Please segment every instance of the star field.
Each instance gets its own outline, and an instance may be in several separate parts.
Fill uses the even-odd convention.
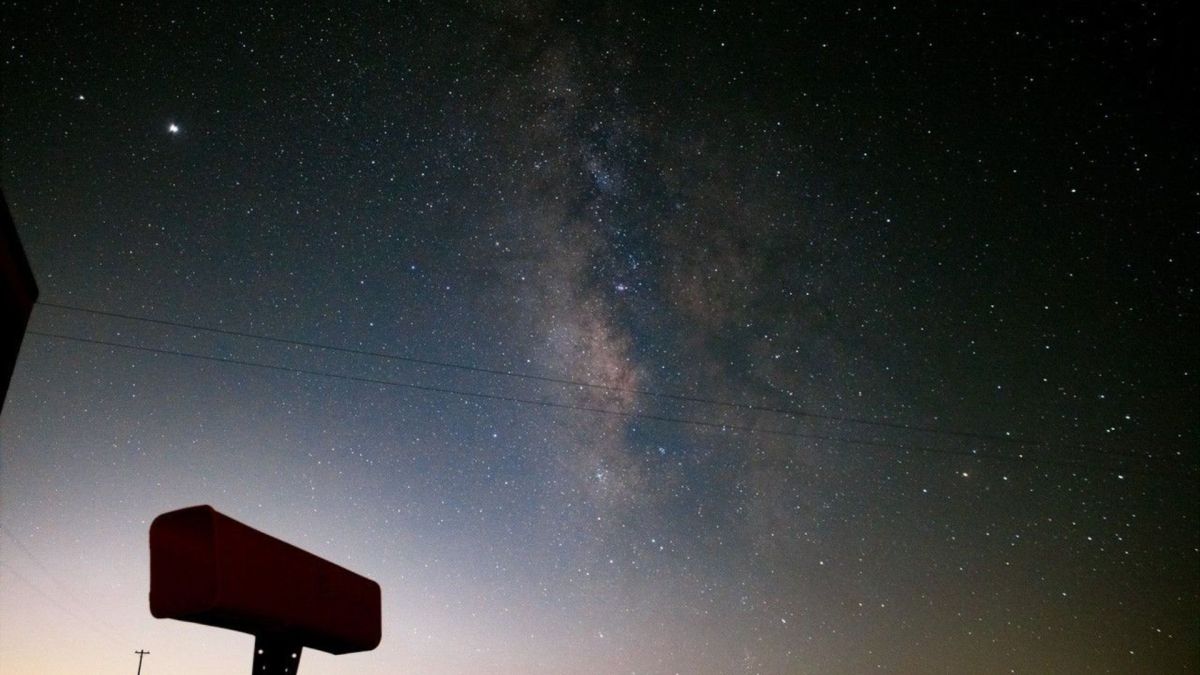
[[[1197,146],[1184,111],[1200,80],[1181,20],[1165,3],[1107,3],[1067,8],[1006,5],[533,3],[355,3],[329,8],[239,3],[163,8],[20,6],[5,20],[0,181],[42,291],[0,421],[0,671],[124,673],[143,647],[146,673],[218,673],[246,667],[251,637],[149,616],[147,529],[156,514],[200,502],[380,581],[384,640],[375,652],[334,657],[306,649],[304,673],[1188,673],[1200,671],[1200,529],[1198,525]]]

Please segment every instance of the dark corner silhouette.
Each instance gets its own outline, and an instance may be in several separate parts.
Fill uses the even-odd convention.
[[[2,408],[32,307],[38,296],[38,289],[31,269],[20,242],[5,198],[0,192],[0,315],[3,319],[0,323],[0,408]]]

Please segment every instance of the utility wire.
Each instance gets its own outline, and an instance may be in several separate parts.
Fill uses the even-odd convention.
[[[96,635],[113,642],[122,642],[115,634],[111,632],[111,628],[92,621],[63,603],[40,586],[26,577],[12,564],[0,557],[0,567],[4,568],[13,576],[56,607],[63,613],[73,618],[83,625],[94,631]]]
[[[1028,446],[1043,446],[1043,441],[1023,440],[1019,437],[942,428],[858,417],[839,416],[808,411],[794,407],[789,408],[760,405],[648,390],[622,387],[579,380],[488,368],[481,366],[412,357],[404,357],[393,354],[329,345],[243,331],[134,315],[127,313],[99,310],[86,307],[39,300],[38,304],[58,309],[174,327],[271,342],[278,344],[309,348],[430,366],[533,381],[646,396],[660,399],[733,408],[737,410],[778,414],[794,418],[807,418],[905,431],[912,431]],[[1123,453],[1111,453],[1143,459],[1140,455],[1127,455]]]
[[[705,404],[746,411],[779,414],[795,418],[807,418],[912,432],[919,432],[1033,447],[1048,447],[1050,442],[1004,435],[942,428],[865,418],[817,413],[799,408],[784,408],[633,388],[622,387],[560,377],[546,376],[458,363],[411,357],[272,336],[109,311],[40,300],[38,304],[53,308],[96,315],[289,345],[470,372],[600,390],[640,395],[682,402]],[[1078,444],[1079,449],[1100,454],[1141,459],[1153,459],[1143,454],[1114,451]]]
[[[733,431],[855,445],[891,451],[916,452],[1037,465],[1048,465],[1143,473],[1157,473],[1153,470],[1114,465],[1107,465],[1061,458],[1030,458],[1023,454],[1018,455],[938,448],[810,433],[640,412],[618,410],[539,399],[534,399],[419,384],[276,365],[169,349],[164,349],[32,330],[26,334],[87,344],[121,348],[140,352],[179,357],[298,374],[425,392],[583,412],[626,418],[685,425],[720,431]]]

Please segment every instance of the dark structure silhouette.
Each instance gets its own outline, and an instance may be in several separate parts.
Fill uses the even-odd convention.
[[[19,350],[33,305],[38,296],[38,289],[29,264],[20,242],[6,201],[0,192],[0,408],[2,408]]]
[[[154,520],[150,528],[150,610],[156,618],[171,618],[249,633],[256,636],[253,673],[293,674],[297,671],[302,648],[306,646],[335,654],[372,650],[381,639],[381,601],[379,584],[228,517],[205,505],[164,513]]]
[[[137,675],[140,675],[142,666],[142,662],[145,655],[149,655],[151,652],[144,650],[139,650],[137,651],[133,652],[139,656],[139,661]]]

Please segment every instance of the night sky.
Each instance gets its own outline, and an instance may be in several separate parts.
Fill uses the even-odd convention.
[[[7,3],[3,17],[0,181],[41,289],[0,422],[0,669],[5,673],[128,674],[145,648],[144,675],[246,672],[251,636],[149,616],[148,524],[160,512],[202,503],[379,581],[383,590],[383,642],[374,652],[336,657],[306,649],[300,673],[541,674],[1200,673],[1200,344],[1196,269],[1200,244],[1200,151],[1187,100],[1200,94],[1193,28],[1171,3],[560,3],[517,0],[293,6]]]

